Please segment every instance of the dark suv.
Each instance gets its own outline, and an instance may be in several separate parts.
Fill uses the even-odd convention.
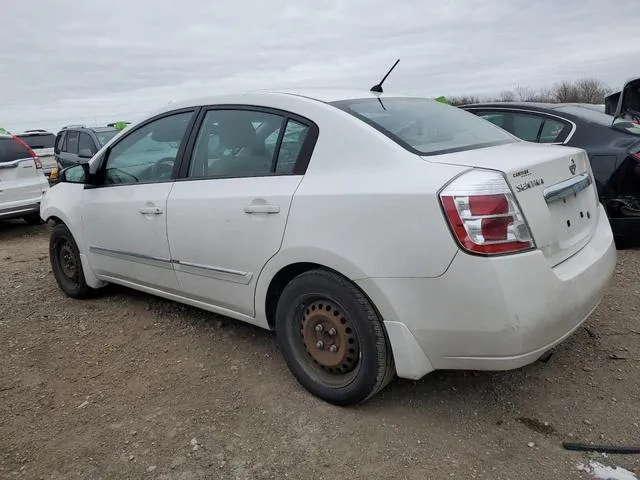
[[[105,127],[86,127],[82,125],[73,125],[64,127],[57,135],[54,147],[55,158],[62,169],[63,168],[86,162],[113,137],[119,132],[115,124],[110,124]]]

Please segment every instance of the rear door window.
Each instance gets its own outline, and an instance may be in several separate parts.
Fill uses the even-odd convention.
[[[483,111],[477,114],[477,115],[504,129],[523,140],[541,143],[558,143],[565,140],[571,129],[571,125],[567,122],[557,119],[548,117],[542,114],[532,114],[516,112],[509,112]]]
[[[96,151],[92,138],[86,133],[80,131],[79,142],[78,151],[81,152],[84,150],[89,150],[93,155]]]
[[[78,154],[78,142],[79,132],[75,131],[68,131],[66,137],[66,146],[65,150],[67,153]]]
[[[11,138],[0,138],[0,163],[6,163],[21,159],[26,159],[31,157],[27,148],[18,142]]]

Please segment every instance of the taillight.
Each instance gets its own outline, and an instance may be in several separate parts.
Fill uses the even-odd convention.
[[[535,247],[529,228],[509,186],[502,174],[492,171],[475,169],[457,177],[442,190],[439,197],[453,234],[462,248],[470,252],[487,255],[511,253],[530,249]]]
[[[26,148],[29,154],[33,159],[37,170],[42,168],[42,164],[40,159],[38,158],[36,154],[30,146],[20,138],[16,136],[13,136],[13,139],[22,145],[22,146]]]

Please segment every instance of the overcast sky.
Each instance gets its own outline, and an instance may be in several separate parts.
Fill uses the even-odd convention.
[[[495,94],[518,85],[535,87],[550,86],[558,80],[595,77],[618,89],[629,76],[640,76],[640,0],[439,0],[294,0],[286,1],[236,0],[118,0],[100,1],[74,0],[0,0],[3,21],[0,30],[0,127],[15,131],[27,128],[57,129],[66,123],[103,123],[116,120],[136,120],[172,100],[224,91],[291,86],[342,86],[369,89],[398,58],[402,60],[385,85],[388,90],[431,96],[470,94]]]

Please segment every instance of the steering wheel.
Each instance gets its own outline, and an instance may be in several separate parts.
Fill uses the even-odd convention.
[[[149,172],[150,176],[154,179],[159,179],[170,178],[173,171],[174,166],[175,162],[175,157],[164,157],[151,166]]]

